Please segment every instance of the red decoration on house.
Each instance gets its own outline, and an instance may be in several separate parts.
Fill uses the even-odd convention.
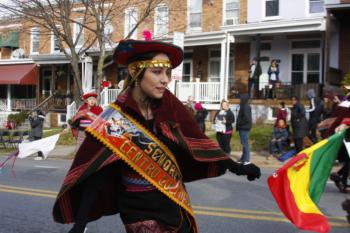
[[[144,30],[142,34],[146,42],[147,41],[151,41],[152,39],[152,35],[151,31],[147,30]]]
[[[102,83],[102,87],[104,88],[108,88],[112,85],[111,84],[109,81],[103,81]]]

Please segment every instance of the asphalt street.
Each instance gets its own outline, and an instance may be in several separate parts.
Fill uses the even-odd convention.
[[[254,233],[258,232],[267,233],[291,233],[304,232],[297,229],[281,214],[268,189],[266,181],[268,176],[275,170],[270,167],[262,167],[263,176],[256,182],[248,182],[245,178],[230,174],[217,178],[209,179],[188,183],[187,186],[197,218],[198,225],[201,233],[220,233],[227,232]],[[16,161],[15,173],[11,172],[11,166],[8,165],[0,171],[0,233],[55,233],[68,232],[71,226],[55,223],[52,218],[51,212],[54,201],[63,179],[70,165],[71,160],[61,160],[49,159],[42,161],[35,161],[31,158]],[[319,204],[321,211],[328,216],[332,228],[331,232],[338,233],[349,233],[350,226],[345,219],[345,213],[341,208],[340,204],[346,196],[338,192],[334,185],[329,182]],[[102,218],[89,224],[87,233],[125,232],[118,215]]]

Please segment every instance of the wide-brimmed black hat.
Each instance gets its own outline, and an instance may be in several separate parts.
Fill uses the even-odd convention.
[[[138,40],[126,39],[128,40],[121,40],[118,45],[115,49],[113,57],[114,61],[118,64],[127,66],[135,56],[138,56],[146,53],[155,52],[163,53],[168,55],[171,64],[173,68],[177,67],[182,62],[183,58],[183,50],[179,47],[173,44],[154,40],[150,41]]]

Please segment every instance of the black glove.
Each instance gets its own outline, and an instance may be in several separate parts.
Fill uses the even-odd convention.
[[[260,168],[253,164],[254,163],[249,163],[244,165],[239,163],[237,163],[232,160],[223,160],[225,161],[220,161],[219,164],[220,166],[229,170],[229,171],[238,175],[247,175],[247,179],[250,181],[252,181],[258,178],[260,178],[261,174]]]
[[[247,179],[250,181],[252,181],[256,179],[260,178],[261,174],[260,168],[255,165],[256,164],[250,163],[248,164],[244,164],[246,165],[240,164],[229,169],[232,172],[238,175],[247,175]]]

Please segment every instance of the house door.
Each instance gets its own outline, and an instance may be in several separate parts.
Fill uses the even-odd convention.
[[[49,97],[52,93],[52,87],[51,89],[52,81],[52,74],[51,70],[45,70],[43,71],[42,86],[42,94],[43,98],[45,98]]]
[[[309,53],[306,52],[302,53],[294,53],[292,54],[291,75],[291,79],[292,85],[298,84],[311,83],[320,83],[320,68],[321,60],[320,53],[314,52],[315,53],[311,52]]]
[[[184,60],[183,63],[183,71],[182,82],[189,82],[191,81],[192,71],[192,64],[191,60]]]

